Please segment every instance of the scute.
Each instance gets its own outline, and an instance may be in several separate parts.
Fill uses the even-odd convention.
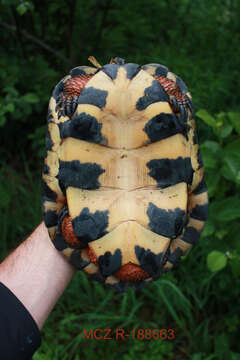
[[[84,271],[91,277],[120,291],[125,291],[129,285],[138,290],[171,269],[179,260],[199,239],[207,217],[208,200],[202,160],[197,140],[191,96],[184,82],[164,65],[156,64],[139,65],[134,63],[126,63],[120,58],[114,58],[110,63],[98,68],[83,66],[76,67],[58,83],[49,102],[48,119],[48,131],[46,137],[46,153],[43,172],[43,208],[44,220],[54,245],[77,268]]]

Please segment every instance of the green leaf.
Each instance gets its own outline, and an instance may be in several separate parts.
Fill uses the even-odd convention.
[[[34,93],[29,93],[25,95],[22,98],[22,100],[28,103],[37,103],[39,100],[38,96]]]
[[[19,95],[19,94],[18,90],[13,87],[9,86],[5,87],[2,89],[3,92],[9,94],[14,98],[14,97],[18,97]]]
[[[201,146],[201,148],[209,150],[214,153],[217,154],[219,154],[221,150],[221,148],[218,142],[214,141],[212,141],[208,140],[204,142]]]
[[[215,226],[208,220],[205,225],[204,228],[202,235],[203,237],[207,237],[211,235],[215,232]]]
[[[216,336],[214,340],[215,344],[215,347],[216,359],[222,360],[225,359],[229,359],[230,357],[230,347],[228,338],[227,334],[223,333],[220,333],[222,334]]]
[[[231,352],[231,360],[240,360],[240,353]]]
[[[221,170],[222,175],[227,179],[235,182],[240,185],[240,140],[238,139],[233,142],[227,145],[223,150],[223,166]]]
[[[220,172],[216,172],[216,170],[214,169],[206,169],[206,181],[209,197],[213,196],[217,191],[219,182],[221,178],[221,176]]]
[[[202,360],[202,358],[201,353],[196,353],[198,354],[194,354],[192,357],[192,360]]]
[[[224,124],[226,125],[222,126],[220,133],[221,138],[225,138],[230,135],[233,129],[233,126],[229,124]]]
[[[18,12],[21,16],[29,10],[34,10],[34,4],[32,2],[28,1],[23,1],[25,2],[20,2],[22,3],[18,5],[16,9],[17,9]]]
[[[221,150],[220,146],[217,142],[211,141],[205,141],[204,143],[200,145],[200,148],[203,159],[203,162],[205,167],[210,169],[214,169],[218,168],[219,164],[218,163],[219,156],[220,158]]]
[[[231,122],[235,129],[238,133],[239,135],[240,133],[240,113],[236,112],[228,112],[228,116]]]
[[[26,7],[25,3],[20,3],[22,4],[18,5],[16,9],[21,16],[28,10],[27,5]]]
[[[209,270],[213,272],[219,271],[225,267],[227,263],[227,258],[225,254],[219,251],[215,250],[208,254],[207,259],[207,265]]]
[[[227,145],[225,146],[224,151],[226,153],[233,153],[237,155],[239,155],[240,153],[240,139],[238,138]]]
[[[216,128],[217,124],[214,118],[215,117],[213,117],[204,109],[200,109],[197,113],[196,111],[196,116],[198,116],[200,118],[207,124],[211,127],[214,128]]]
[[[14,103],[10,103],[6,105],[4,110],[6,111],[4,112],[13,112],[15,110],[15,106]]]
[[[223,221],[228,221],[240,218],[240,198],[236,196],[234,196],[218,201],[216,201],[211,204],[210,203],[209,211],[209,215],[217,220],[218,222]]]
[[[223,166],[221,170],[222,175],[228,180],[230,180],[235,182],[238,184],[240,184],[240,156],[237,156],[233,154],[228,154],[224,156],[223,161]]]

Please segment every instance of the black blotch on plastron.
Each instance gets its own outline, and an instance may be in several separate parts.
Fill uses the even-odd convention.
[[[188,89],[186,85],[180,77],[176,76],[176,82],[182,93],[184,96],[187,92],[188,94]]]
[[[198,144],[198,137],[197,132],[198,131],[194,130],[193,143],[194,144]]]
[[[151,202],[150,202],[147,210],[147,214],[150,221],[148,225],[153,232],[166,237],[171,238],[175,238],[181,234],[185,224],[186,212],[179,208],[175,208],[174,210],[166,210],[159,208]]]
[[[181,239],[182,240],[192,245],[196,244],[200,237],[201,233],[198,231],[193,227],[191,226],[187,226],[185,230]]]
[[[141,68],[138,64],[132,63],[128,63],[124,65],[124,69],[126,70],[127,74],[127,78],[129,79],[133,79],[141,69]]]
[[[180,112],[177,116],[177,117],[180,122],[180,123],[184,124],[186,123],[188,119],[188,115],[187,108],[185,105],[181,105],[181,103],[179,106]],[[190,127],[187,123],[186,128],[187,126],[187,132],[190,128]]]
[[[156,180],[159,187],[164,188],[181,182],[185,182],[191,185],[193,176],[193,171],[191,163],[191,159],[189,157],[185,158],[179,157],[176,159],[166,159],[168,158],[160,159],[154,159],[149,161],[146,165],[150,170],[149,175]]]
[[[70,259],[69,259],[71,264],[75,266],[77,269],[81,270],[85,268],[86,266],[90,264],[90,261],[87,261],[82,258],[81,254],[81,250],[75,248],[71,254]]]
[[[64,205],[59,212],[58,217],[58,223],[56,229],[57,232],[62,233],[62,225],[63,221],[66,216],[68,217],[69,215],[68,206],[66,205]],[[69,244],[68,245],[69,247]]]
[[[61,138],[65,138],[70,137],[84,140],[92,142],[99,143],[103,141],[103,138],[101,132],[102,124],[97,122],[96,118],[83,112],[79,114],[75,113],[72,119],[59,124],[60,134]]]
[[[201,181],[193,191],[192,193],[195,195],[201,194],[202,193],[206,191],[207,191],[207,188],[204,176]]]
[[[101,273],[104,277],[106,277],[113,274],[121,267],[122,261],[122,256],[121,251],[120,249],[116,249],[113,255],[110,251],[105,252],[105,254],[100,256],[99,255],[98,261],[99,269]]]
[[[155,76],[166,77],[167,74],[169,70],[168,69],[166,66],[159,64],[151,63],[153,64],[147,64],[143,66],[142,67],[143,70],[147,70],[149,67],[153,67],[157,68],[155,70],[154,76],[155,74]]]
[[[95,163],[82,163],[78,160],[74,160],[69,162],[59,161],[59,170],[58,177],[61,188],[66,188],[70,186],[82,189],[96,189],[100,187],[100,183],[98,182],[98,178],[105,170],[99,165]]]
[[[64,82],[62,81],[60,81],[56,86],[54,90],[52,95],[55,100],[57,101],[57,99],[61,92],[62,94],[64,87]]]
[[[52,114],[52,110],[49,108],[48,107],[47,121],[48,123],[53,122],[54,122],[54,119]]]
[[[147,108],[150,104],[161,101],[169,102],[169,97],[162,86],[161,85],[157,80],[153,80],[152,85],[146,88],[144,92],[144,96],[139,98],[139,99],[136,104],[137,111],[138,110],[143,110]]]
[[[45,224],[47,227],[51,227],[57,225],[58,221],[58,214],[55,212],[57,211],[49,210],[44,213],[44,220]]]
[[[50,198],[44,194],[42,196],[42,209],[43,213],[45,210],[44,206],[44,202],[50,201],[51,202],[54,204],[56,203],[56,201]]]
[[[106,230],[108,226],[108,216],[109,210],[101,211],[97,210],[95,213],[91,213],[87,207],[82,209],[82,210],[79,216],[75,217],[72,221],[72,225],[73,227],[74,233],[79,240],[86,245],[90,242],[99,238],[107,234]]]
[[[160,276],[162,267],[163,253],[155,254],[149,249],[147,249],[147,250],[137,245],[135,247],[135,253],[141,267],[144,270],[155,280]]]
[[[59,187],[61,190],[64,196],[66,197],[66,188],[64,184],[61,180],[59,180],[59,175],[57,175],[56,178],[58,178],[58,181]]]
[[[195,219],[202,221],[203,221],[207,220],[208,214],[208,202],[207,204],[201,205],[196,205],[192,210],[190,216]]]
[[[56,201],[58,195],[48,187],[48,185],[46,184],[44,180],[42,180],[42,191],[43,195],[49,199],[51,201]]]
[[[168,261],[174,265],[175,265],[179,262],[180,258],[182,255],[182,251],[178,246],[168,257]]]
[[[108,93],[107,91],[98,89],[93,87],[84,87],[81,92],[80,96],[78,98],[78,104],[89,104],[94,105],[100,108],[103,108],[106,104],[106,100]]]
[[[61,251],[69,247],[69,244],[66,243],[62,234],[58,233],[59,234],[56,234],[53,240],[53,243],[57,250]]]
[[[187,99],[188,99],[187,104],[187,106],[190,110],[190,117],[188,118],[193,119],[194,115],[195,117],[195,113],[194,106],[192,100],[189,96],[186,95]]]
[[[119,65],[115,64],[107,64],[109,65],[105,65],[101,68],[101,72],[102,71],[113,80],[117,77],[117,73],[119,68]]]
[[[43,168],[42,173],[46,175],[49,175],[50,171],[50,169],[48,165],[44,163],[43,166]]]
[[[187,139],[188,125],[184,123],[181,123],[178,119],[174,114],[161,113],[151,118],[153,119],[149,120],[143,129],[147,134],[151,141],[154,142],[159,140],[164,139],[175,134],[180,133],[184,135]]]
[[[201,154],[200,149],[198,149],[197,158],[199,165],[198,169],[202,168],[203,166],[203,162]]]
[[[51,150],[54,144],[51,138],[49,130],[47,129],[46,133],[45,142],[46,150]]]

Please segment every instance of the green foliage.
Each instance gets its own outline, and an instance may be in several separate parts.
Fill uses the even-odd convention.
[[[126,61],[140,63],[162,63],[184,80],[192,93],[196,111],[198,129],[210,201],[209,217],[200,241],[172,272],[150,285],[139,294],[130,290],[123,296],[88,279],[84,273],[78,272],[52,312],[42,331],[42,346],[34,355],[33,360],[71,360],[105,358],[129,360],[135,357],[142,359],[181,359],[203,360],[220,359],[240,360],[240,350],[238,338],[240,299],[239,294],[240,280],[240,110],[238,99],[240,58],[239,38],[240,28],[239,18],[240,4],[237,0],[218,0],[211,2],[206,0],[130,1],[125,5],[116,0],[44,1],[0,0],[1,17],[0,22],[2,51],[0,57],[0,135],[1,139],[0,158],[0,209],[1,233],[0,252],[2,260],[41,220],[41,199],[40,180],[45,139],[47,104],[51,93],[57,82],[75,66],[87,64],[88,55],[94,55],[101,64],[107,63],[114,56],[124,57]],[[109,328],[115,329],[121,327],[129,331],[133,329],[173,328],[176,335],[174,341],[134,340],[125,341],[107,340],[83,340],[82,329]]]
[[[207,265],[209,269],[213,272],[218,271],[222,269],[226,266],[227,262],[227,258],[225,254],[224,254],[219,251],[213,250],[207,257]]]
[[[169,343],[162,341],[152,341],[148,342],[144,341],[135,341],[130,348],[129,354],[124,355],[122,359],[125,360],[131,360],[135,358],[136,358],[140,360],[155,360],[156,358],[160,360],[164,360],[167,358],[165,357],[172,358],[174,355],[172,349],[172,344],[168,342]]]
[[[21,2],[16,8],[17,12],[21,15],[23,15],[29,10],[34,10],[34,6],[32,2],[28,1],[21,1]]]
[[[21,165],[21,174],[12,167],[8,165],[4,162],[0,162],[0,207],[1,229],[0,256],[0,261],[2,261],[7,255],[9,251],[15,248],[17,244],[23,240],[23,236],[29,235],[41,220],[41,209],[40,205],[41,201],[41,188],[39,180],[40,172],[32,174],[24,157],[24,154],[18,160]]]
[[[214,116],[210,115],[208,111],[201,109],[195,114],[211,127],[215,140],[205,140],[200,146],[206,171],[206,177],[210,199],[209,218],[205,229],[204,234],[213,240],[213,242],[221,240],[221,244],[216,245],[218,250],[214,250],[209,253],[207,259],[207,266],[212,271],[219,271],[229,264],[234,277],[238,279],[240,272],[240,247],[237,233],[233,234],[233,230],[239,226],[240,210],[240,146],[239,131],[240,113],[234,112],[222,112]],[[219,251],[221,248],[224,252]]]

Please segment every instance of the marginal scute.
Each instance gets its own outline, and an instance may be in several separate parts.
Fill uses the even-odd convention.
[[[193,194],[197,195],[207,191],[207,188],[204,176],[201,181],[198,183],[197,187],[193,190]]]
[[[162,76],[166,77],[169,70],[168,69],[166,66],[158,64],[149,64],[142,66],[142,69],[146,71],[152,75],[157,76]]]
[[[71,254],[70,258],[71,262],[74,266],[80,270],[81,270],[90,265],[90,260],[85,260],[82,255],[82,250],[78,249],[74,249]]]
[[[176,82],[176,75],[173,73],[169,71],[170,72],[168,72],[166,77],[168,78],[166,79],[169,79],[175,82]]]
[[[49,227],[56,226],[58,223],[58,213],[56,211],[52,210],[47,210],[49,211],[45,212],[44,217],[44,221],[47,227]]]
[[[85,75],[94,75],[96,73],[97,69],[92,67],[86,66],[79,66],[74,68],[70,71],[70,75],[73,77],[81,75],[87,76]]]
[[[65,201],[65,198],[63,193],[61,189],[57,178],[52,177],[43,173],[43,179],[42,186],[44,195],[50,200],[53,201],[61,202]]]
[[[65,240],[63,236],[63,235],[58,233],[54,236],[53,243],[57,250],[61,251],[64,250],[69,247],[69,246]]]
[[[184,235],[182,239],[184,241],[192,245],[193,245],[199,240],[201,233],[196,230],[196,228],[190,226],[186,228]]]
[[[47,155],[45,159],[45,164],[48,168],[48,172],[47,172],[49,176],[54,178],[55,177],[58,175],[59,169],[59,161],[57,153],[53,151],[49,150],[48,152],[47,150]]]
[[[197,205],[193,208],[191,213],[191,217],[195,219],[205,221],[207,219],[208,213],[208,205],[207,203],[203,205]]]
[[[188,89],[186,85],[180,77],[176,76],[176,82],[182,93],[184,95],[188,93]]]

